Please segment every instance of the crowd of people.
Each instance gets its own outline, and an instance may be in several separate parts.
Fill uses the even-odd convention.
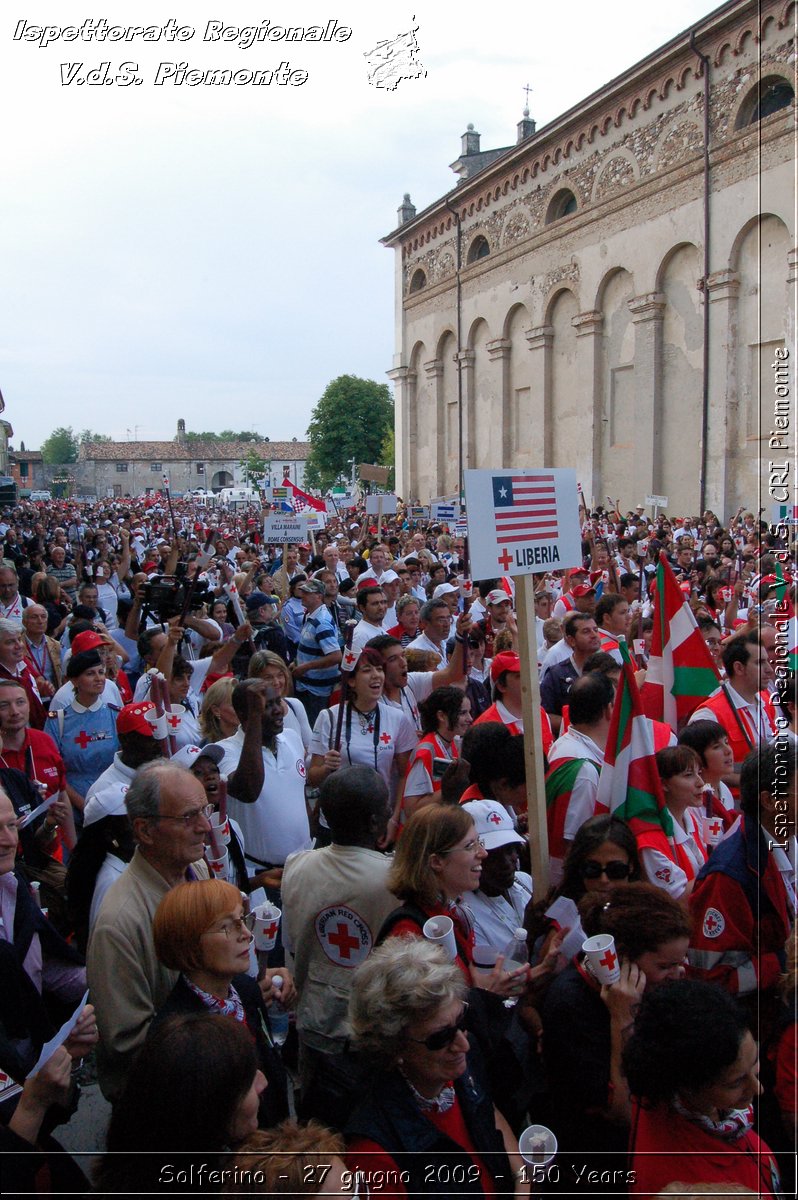
[[[522,663],[512,578],[473,579],[465,530],[413,520],[409,506],[376,525],[363,509],[334,510],[308,544],[264,544],[260,507],[206,509],[199,498],[23,503],[0,514],[0,1135],[11,1191],[150,1192],[183,1181],[187,1190],[333,1195],[526,1195],[544,1192],[647,1195],[719,1185],[769,1196],[791,1187],[796,1131],[796,668],[778,632],[795,613],[796,544],[742,509],[723,522],[711,512],[673,522],[638,509],[581,509],[583,563],[534,577],[536,664]],[[687,625],[701,641],[712,682],[676,723],[647,717],[667,838],[653,838],[600,801],[611,723],[624,676],[641,689],[650,669],[662,567],[673,574]],[[85,1072],[94,1070],[112,1115],[91,1181],[59,1146],[56,1129],[75,1113]],[[537,669],[540,692],[539,746],[544,772],[549,881],[533,878],[526,743],[532,737],[523,671]],[[528,1125],[548,1126],[557,1140],[556,1156],[523,1156],[518,1139]],[[608,937],[620,971],[603,983],[583,943]]]

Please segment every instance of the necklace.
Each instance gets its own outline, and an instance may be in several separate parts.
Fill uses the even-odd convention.
[[[358,708],[353,708],[357,714],[360,726],[360,732],[364,735],[373,732],[373,717],[376,710],[375,708],[366,713],[362,713]]]

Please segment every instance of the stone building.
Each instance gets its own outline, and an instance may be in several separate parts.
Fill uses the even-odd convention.
[[[651,493],[668,495],[672,512],[695,512],[706,506],[726,515],[759,496],[761,462],[786,454],[768,448],[778,384],[794,395],[796,250],[795,229],[795,3],[785,0],[732,0],[539,131],[525,112],[514,146],[480,152],[479,135],[470,125],[453,168],[460,179],[453,190],[418,213],[406,195],[396,229],[382,240],[396,256],[396,352],[390,376],[396,385],[397,489],[420,500],[457,491],[460,467],[574,466],[588,501],[619,497],[624,510]]]
[[[304,487],[304,471],[311,444],[294,439],[286,443],[267,440],[256,442],[200,442],[186,438],[185,421],[180,419],[174,441],[144,442],[90,442],[81,444],[77,463],[71,469],[75,477],[75,490],[78,494],[105,497],[139,496],[160,490],[164,476],[168,477],[172,493],[176,495],[200,489],[218,492],[223,488],[245,486],[247,473],[244,463],[251,454],[271,465],[271,483],[279,484],[286,477],[300,488]]]

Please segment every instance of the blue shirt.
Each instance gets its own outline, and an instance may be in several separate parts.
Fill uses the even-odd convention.
[[[326,604],[322,603],[314,613],[307,615],[300,633],[296,657],[297,663],[306,663],[340,650],[340,644],[334,622]],[[316,696],[329,696],[338,678],[340,670],[339,664],[316,670],[312,670],[298,677],[297,684],[300,690],[305,690]]]
[[[116,728],[117,709],[101,702],[95,707],[85,708],[74,700],[66,709],[49,713],[46,728],[56,743],[64,761],[68,784],[84,797],[88,789],[112,763],[119,744]]]

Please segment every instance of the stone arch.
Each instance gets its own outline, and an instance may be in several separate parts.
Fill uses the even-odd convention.
[[[607,270],[599,282],[593,305],[594,310],[601,311],[603,307],[605,293],[608,287],[610,287],[615,276],[620,273],[629,274],[632,279],[632,288],[634,291],[634,280],[633,273],[620,266],[616,265]]]
[[[578,300],[572,289],[560,287],[552,297],[547,307],[545,324],[552,329],[549,390],[550,394],[551,461],[541,465],[556,467],[573,466],[577,458],[581,424],[585,416],[575,382],[578,377],[577,340],[573,319],[579,312]]]
[[[781,215],[770,212],[764,212],[752,216],[741,226],[732,243],[728,259],[730,271],[739,271],[741,251],[744,243],[752,231],[765,222],[772,220],[784,228],[785,234],[790,239],[791,232],[787,223]]]
[[[565,292],[570,293],[573,297],[576,307],[576,311],[579,312],[579,297],[574,287],[558,283],[551,290],[544,305],[544,325],[549,326],[552,322],[552,312],[561,295]]]
[[[752,118],[754,109],[770,85],[781,83],[788,86],[792,93],[792,102],[777,111],[783,112],[795,107],[795,92],[794,79],[790,79],[789,72],[774,66],[757,72],[756,77],[739,97],[729,113],[728,128],[737,133],[743,133],[754,128]]]
[[[591,199],[595,202],[606,198],[615,192],[638,181],[640,177],[639,165],[633,153],[625,147],[616,147],[606,155],[599,167],[594,178]]]
[[[427,274],[423,268],[419,267],[413,271],[410,281],[408,290],[410,294],[415,293],[423,289],[427,284]]]
[[[628,301],[635,295],[633,276],[623,268],[615,267],[606,274],[600,284],[595,307],[603,316],[600,355],[600,394],[598,443],[599,449],[601,486],[596,489],[598,495],[611,494],[615,496],[643,494],[640,489],[648,485],[648,480],[639,480],[640,466],[636,443],[638,435],[646,432],[636,430],[634,363],[636,334]]]
[[[489,467],[501,465],[502,424],[501,419],[501,380],[500,363],[491,360],[488,345],[491,340],[491,332],[486,320],[479,318],[473,322],[469,331],[468,346],[473,354],[471,373],[472,377],[472,386],[469,406],[470,466]]]
[[[503,248],[528,237],[531,231],[531,226],[529,218],[523,210],[516,209],[510,213],[502,229],[499,240],[499,245]]]
[[[703,149],[703,131],[698,122],[687,116],[682,115],[665,126],[658,141],[655,154],[654,171],[665,170]]]
[[[450,327],[445,327],[437,341],[436,358],[441,365],[441,416],[443,440],[443,470],[442,489],[444,493],[456,492],[459,488],[458,476],[459,456],[459,422],[457,350],[456,332]],[[463,417],[463,435],[465,440],[467,431],[466,422],[466,414],[464,410]],[[463,402],[465,407],[466,400],[464,379]]]
[[[532,364],[527,335],[531,322],[529,310],[525,304],[517,303],[508,310],[504,321],[502,337],[509,344],[506,383],[508,393],[505,411],[508,427],[506,431],[505,444],[510,454],[507,465],[527,466],[534,465],[536,441],[539,431],[542,437],[542,392],[538,386],[536,395]]]
[[[655,462],[655,492],[679,498],[680,511],[698,511],[700,495],[703,359],[703,328],[700,297],[697,284],[702,268],[700,252],[694,244],[685,242],[672,247],[658,268],[656,291],[665,297],[662,325],[661,352],[661,388],[654,416],[654,437],[656,448]]]

